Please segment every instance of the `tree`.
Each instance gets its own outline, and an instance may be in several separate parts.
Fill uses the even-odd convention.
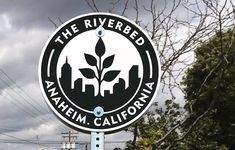
[[[162,91],[168,91],[171,95],[170,99],[171,105],[175,104],[174,100],[177,95],[174,91],[174,89],[182,90],[183,93],[187,94],[187,92],[183,90],[184,85],[180,85],[182,75],[186,69],[192,65],[184,59],[183,62],[180,58],[186,54],[193,52],[199,46],[206,42],[214,35],[218,36],[221,50],[223,47],[223,37],[222,32],[234,25],[233,21],[234,15],[233,5],[232,1],[214,1],[210,0],[206,1],[196,1],[198,0],[185,3],[178,1],[174,1],[172,9],[168,15],[161,15],[166,13],[165,9],[160,13],[156,9],[154,3],[151,3],[150,9],[146,9],[153,17],[152,25],[153,29],[146,29],[150,34],[153,40],[156,44],[159,51],[162,64]],[[157,111],[160,119],[155,119],[156,123],[162,127],[148,129],[148,126],[152,126],[150,122],[140,122],[135,126],[133,128],[134,137],[132,143],[132,149],[141,148],[140,142],[144,136],[148,137],[153,132],[161,131],[160,129],[164,130],[161,135],[156,138],[151,137],[144,139],[145,143],[153,143],[152,149],[209,149],[223,149],[224,146],[208,140],[204,138],[205,141],[202,141],[200,147],[200,141],[195,140],[201,138],[208,134],[218,134],[219,132],[213,132],[209,130],[204,130],[204,136],[202,133],[199,138],[197,131],[205,129],[217,126],[214,124],[210,124],[210,121],[207,116],[211,112],[211,108],[214,104],[213,100],[206,105],[210,106],[206,109],[203,109],[200,114],[195,115],[194,112],[190,111],[182,112],[177,115],[163,115]],[[187,20],[179,20],[178,18],[174,18],[175,11],[183,5],[187,9],[194,19],[199,20],[196,24]],[[188,25],[189,30],[187,39],[179,40],[173,39],[176,29],[180,26],[183,28]],[[203,81],[207,81],[214,71],[220,68],[224,62],[220,62],[213,67],[209,68],[210,72],[203,77],[199,76]],[[204,92],[201,88],[196,93],[194,100],[200,99],[200,95]],[[164,120],[168,116],[178,121],[175,122],[170,119],[165,122],[165,124],[161,124],[160,120]],[[138,132],[143,127],[152,132],[149,134],[145,132]],[[205,82],[200,82],[197,86],[204,87]],[[149,146],[142,144],[142,150],[144,146],[146,148]],[[193,143],[195,147],[190,146],[190,143]],[[225,61],[226,56],[222,55]],[[172,106],[171,111],[175,109]],[[146,116],[145,119],[150,120]],[[162,110],[167,112],[169,110]],[[168,126],[165,129],[164,126]],[[208,124],[209,126],[204,126]],[[136,141],[136,136],[138,137]]]
[[[203,149],[202,147],[208,146],[206,147],[218,146],[222,145],[230,149],[235,149],[235,106],[235,37],[235,30],[234,28],[224,33],[218,33],[211,39],[207,42],[203,44],[195,51],[196,55],[196,61],[192,68],[188,69],[184,82],[186,94],[186,98],[187,102],[185,106],[186,110],[191,113],[190,117],[193,121],[194,118],[199,116],[209,109],[208,114],[201,122],[198,126],[198,129],[194,131],[190,137],[195,136],[195,142],[189,144],[191,148],[196,147],[199,149]],[[188,124],[192,124],[190,120],[188,120]],[[201,91],[199,95],[198,96],[198,91]],[[200,145],[201,148],[197,147]],[[199,142],[201,141],[205,143]],[[210,148],[212,149],[216,147]]]
[[[163,144],[158,144],[162,142],[161,139],[166,135],[169,129],[178,124],[178,120],[181,113],[180,112],[180,108],[179,104],[172,102],[174,100],[166,100],[165,104],[166,108],[166,110],[161,109],[163,108],[158,107],[156,110],[157,112],[152,112],[147,113],[145,117],[140,119],[136,125],[138,126],[138,141],[136,141],[134,145],[132,141],[128,142],[126,150],[154,150],[156,149],[161,150],[165,150],[170,143],[168,142],[173,140],[178,137],[178,133],[175,131],[169,136],[164,141],[166,142]],[[179,149],[178,146],[175,146],[175,150]],[[156,117],[156,113],[159,115],[157,116]],[[168,123],[171,122],[171,124]]]

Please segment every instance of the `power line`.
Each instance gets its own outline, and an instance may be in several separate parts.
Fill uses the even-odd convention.
[[[16,102],[14,99],[15,99],[15,96],[14,96],[10,93],[7,91],[4,92],[9,96],[5,97],[5,98],[9,99],[6,101],[12,104],[12,105],[17,107],[31,118],[36,119],[40,122],[47,122],[50,120],[46,120],[42,118],[38,118],[38,117],[37,113],[33,111],[30,109],[24,109],[27,107],[23,107],[28,105],[26,105],[21,101],[20,100]],[[4,88],[0,87],[1,90],[4,90],[2,89]],[[1,77],[0,80],[2,81]],[[12,108],[11,110],[13,110]]]
[[[0,131],[5,132],[5,131],[9,131],[16,132],[21,130],[18,129],[11,128],[7,127],[4,127],[0,126]]]
[[[35,104],[36,102],[38,106],[42,108],[42,109],[47,111],[48,112],[49,112],[47,108],[46,110],[45,106],[44,108],[41,103],[40,103],[32,97],[26,92],[25,91],[25,90],[18,85],[17,84],[4,70],[0,68],[0,70],[2,73],[3,74],[13,83],[16,87],[30,99],[34,100]],[[45,105],[46,107],[46,103],[44,103]]]
[[[12,88],[11,85],[0,76],[0,79],[7,87],[13,91],[16,96],[18,96],[24,100],[28,105],[26,105],[24,105],[22,101],[19,101],[19,104],[14,101],[10,101],[14,106],[18,106],[23,111],[31,117],[35,118],[35,117],[39,116],[36,114],[44,114],[42,113],[46,111],[40,110],[29,101],[26,98],[26,97],[18,93],[19,92],[15,90],[17,89]],[[0,70],[5,77],[9,80],[21,91],[29,98],[32,99],[32,98],[24,89],[17,85],[15,81],[2,69],[0,69]],[[40,120],[40,122],[48,122],[53,120],[55,119],[50,117],[52,116],[47,116],[51,118],[49,120],[47,117],[46,121],[44,118],[39,118]],[[30,109],[26,110],[24,109],[25,107],[22,108],[21,106],[27,106],[29,105],[32,106]],[[6,94],[10,96],[12,100],[13,99],[16,99],[10,93],[6,91]],[[57,120],[57,123],[58,121],[60,125],[59,128],[64,129],[60,126],[63,126],[63,124]],[[39,106],[48,112],[50,112],[44,108],[40,105]],[[33,111],[29,111],[32,109],[33,107]],[[33,101],[37,102],[36,100]],[[3,89],[2,87],[1,89]],[[43,117],[45,117],[44,115]]]
[[[30,109],[25,109],[24,104],[20,101],[16,102],[15,100],[14,102],[14,97],[9,93],[6,91],[5,92],[8,96],[4,98],[8,99],[7,102],[12,104],[14,106],[18,108],[23,112],[25,113],[27,118],[36,120],[40,122],[45,122],[45,119],[39,118],[37,116],[34,112],[30,111]],[[60,131],[57,127],[56,131],[57,130],[60,132],[64,130],[64,128],[63,128],[60,126],[58,127],[62,129]],[[9,109],[13,112],[14,109]],[[51,120],[47,121],[46,119],[46,122],[53,121]],[[2,89],[1,86],[0,89]],[[57,122],[59,122],[58,119]],[[60,124],[64,125],[61,123],[60,123]],[[54,118],[53,120],[55,120]]]
[[[7,77],[7,79],[13,83],[14,86],[15,84],[15,88],[16,87],[22,92],[30,99],[34,100],[34,102],[36,102],[40,107],[46,111],[46,112],[51,113],[50,111],[41,105],[41,103],[37,103],[39,102],[33,98],[31,98],[33,97],[29,95],[23,88],[18,85],[17,85],[16,81],[13,80],[4,70],[0,68],[0,70],[5,77]],[[57,119],[57,122],[63,126],[65,125],[63,124],[59,121]],[[15,92],[16,93],[22,97],[16,90],[14,90]],[[36,111],[37,109],[39,113],[43,113],[41,111],[36,108]],[[55,119],[49,116],[51,122],[51,120],[53,120]],[[43,99],[43,97],[41,91],[40,93]],[[7,86],[9,87],[10,86],[7,82]],[[23,99],[25,100],[24,96]],[[34,108],[36,107],[34,106],[33,106]],[[46,105],[45,101],[44,102]],[[32,102],[31,104],[33,105]]]
[[[40,144],[31,140],[28,140],[17,137],[3,133],[0,133],[2,135],[15,139],[28,143],[36,145],[38,145],[42,146],[47,147],[47,146]],[[48,146],[48,148],[49,148],[49,147]]]
[[[35,114],[26,110],[18,104],[22,104],[21,101],[19,103],[15,103],[17,102],[10,100],[13,99],[14,99],[14,97],[6,91],[4,92],[10,97],[5,97],[10,101],[6,101],[8,102],[19,108],[21,109],[19,110],[21,110],[28,115],[33,118],[34,118],[36,117],[32,114]],[[1,91],[2,90],[4,89],[0,87]]]
[[[44,113],[44,112],[40,110],[29,101],[23,96],[18,93],[15,89],[11,87],[12,86],[0,77],[0,79],[6,86],[7,84],[7,87],[13,91],[14,91],[14,93],[23,99],[28,105],[32,106],[33,109],[40,113]]]

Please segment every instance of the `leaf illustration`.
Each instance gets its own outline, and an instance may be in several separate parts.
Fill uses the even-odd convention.
[[[103,80],[109,82],[115,79],[120,72],[119,70],[112,70],[114,71],[109,71],[105,73]]]
[[[83,54],[85,55],[85,58],[87,62],[90,66],[96,66],[97,65],[97,61],[95,57],[89,54],[85,54],[87,53]]]
[[[115,55],[112,55],[106,58],[105,59],[103,62],[103,68],[107,68],[111,66],[113,62],[114,58]]]
[[[99,39],[96,45],[95,49],[96,55],[100,57],[104,55],[105,51],[105,46],[103,41],[102,38],[99,38]]]
[[[92,79],[96,77],[95,73],[92,69],[86,68],[82,68],[84,69],[79,69],[83,76],[89,79]]]

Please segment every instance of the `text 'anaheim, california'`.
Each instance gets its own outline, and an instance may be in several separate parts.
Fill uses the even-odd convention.
[[[155,83],[153,82],[145,83],[145,88],[143,88],[141,92],[141,96],[133,102],[133,105],[131,105],[124,110],[119,113],[112,115],[108,117],[94,117],[94,120],[88,120],[86,115],[79,109],[75,109],[71,107],[70,106],[67,101],[62,100],[62,99],[54,82],[46,80],[45,82],[48,95],[50,97],[52,104],[54,104],[57,110],[64,114],[69,118],[75,122],[79,124],[85,124],[89,125],[92,124],[97,127],[104,127],[112,126],[126,120],[128,115],[132,116],[136,114],[138,110],[142,109],[142,107],[146,104],[144,103],[148,103],[149,97],[152,93],[153,87]]]

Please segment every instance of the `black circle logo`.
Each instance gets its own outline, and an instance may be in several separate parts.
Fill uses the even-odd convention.
[[[147,111],[155,97],[160,78],[160,65],[158,56],[150,40],[140,27],[123,17],[107,13],[93,13],[74,18],[63,24],[51,37],[46,44],[42,53],[39,66],[39,75],[40,83],[43,93],[48,104],[58,118],[71,127],[84,132],[112,132],[123,129],[138,119]]]

